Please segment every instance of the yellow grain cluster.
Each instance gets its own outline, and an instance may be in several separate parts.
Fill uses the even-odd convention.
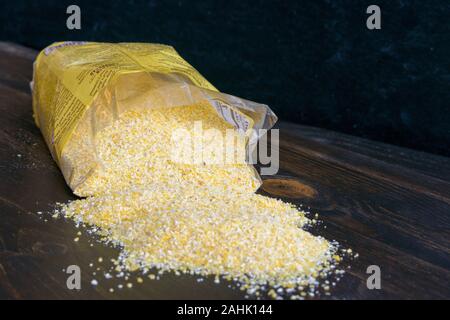
[[[170,158],[174,147],[173,130],[180,128],[192,131],[194,121],[202,121],[203,129],[216,128],[223,132],[231,127],[217,115],[213,109],[207,105],[194,106],[163,109],[150,109],[145,111],[124,113],[118,121],[97,134],[95,142],[99,166],[94,174],[76,190],[77,194],[91,196],[63,206],[60,212],[76,221],[95,226],[104,239],[119,245],[123,250],[121,266],[128,270],[156,268],[206,275],[216,275],[235,280],[251,293],[264,286],[294,290],[317,285],[317,278],[325,276],[333,267],[335,247],[322,237],[316,237],[301,228],[310,221],[293,205],[275,199],[255,194],[260,182],[253,172],[253,168],[242,162],[230,164],[209,164],[207,158],[196,164],[177,163]],[[202,138],[205,145],[214,144],[214,139]],[[241,137],[235,146],[245,144],[245,139]],[[175,140],[177,146],[185,140]],[[75,149],[66,154],[77,154]]]
[[[253,168],[245,163],[245,136],[234,134],[234,143],[226,143],[226,130],[233,131],[233,127],[221,119],[210,105],[205,103],[191,106],[141,110],[125,112],[120,119],[104,130],[100,131],[95,138],[95,144],[97,169],[88,179],[76,189],[75,193],[81,196],[97,195],[125,189],[132,187],[148,187],[154,183],[208,185],[228,185],[233,188],[254,192],[260,186],[260,181]],[[221,149],[223,153],[230,154],[231,163],[226,163],[223,156],[223,162],[217,163],[215,156]],[[216,129],[224,138],[222,142],[216,142],[217,136],[207,134],[209,129]],[[80,157],[78,145],[72,152],[64,150],[67,156]],[[174,150],[187,151],[174,159]],[[199,147],[201,155],[195,147],[195,139],[200,140]],[[82,162],[82,159],[77,158],[72,161]],[[77,143],[83,139],[71,139]],[[219,146],[218,150],[213,150],[215,145]],[[192,157],[182,156],[189,153]],[[199,126],[201,126],[201,132],[197,130]],[[185,133],[181,136],[175,133]]]

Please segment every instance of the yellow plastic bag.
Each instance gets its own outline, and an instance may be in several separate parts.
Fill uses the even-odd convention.
[[[53,157],[60,167],[66,181],[72,190],[76,190],[97,168],[96,151],[94,141],[96,134],[120,118],[125,111],[149,108],[166,108],[207,103],[214,107],[220,117],[248,137],[248,148],[253,148],[259,137],[258,129],[270,129],[276,121],[276,117],[266,105],[256,103],[221,93],[184,60],[178,54],[172,47],[159,44],[127,43],[57,42],[42,50],[35,61],[32,86],[34,119],[41,130]]]

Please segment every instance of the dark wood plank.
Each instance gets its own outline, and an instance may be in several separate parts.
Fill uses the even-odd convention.
[[[379,143],[320,129],[281,122],[278,126],[280,130],[280,174],[273,177],[264,177],[263,193],[293,202],[319,215],[323,223],[311,231],[335,240],[359,253],[359,258],[344,263],[351,267],[329,296],[319,298],[348,299],[379,299],[450,298],[450,159]],[[0,43],[0,151],[0,204],[0,298],[33,298],[37,299],[56,298],[78,299],[107,298],[116,299],[127,298],[203,298],[207,299],[242,298],[244,294],[238,290],[229,288],[227,283],[216,284],[210,279],[198,283],[195,277],[166,274],[158,281],[148,280],[132,289],[121,289],[112,294],[106,290],[124,281],[112,280],[101,281],[97,288],[89,284],[98,265],[103,271],[112,266],[109,260],[117,255],[117,250],[97,242],[96,238],[84,232],[79,242],[73,242],[78,230],[72,222],[53,218],[44,212],[51,210],[55,202],[64,202],[74,198],[53,161],[32,118],[29,84],[32,72],[32,63],[36,53],[32,50],[11,43]],[[66,288],[67,274],[62,270],[73,264],[80,266],[82,273],[82,291],[71,291]],[[366,267],[373,264],[379,265],[382,271],[382,290],[368,290],[366,286]],[[105,261],[92,268],[88,265],[101,256]]]

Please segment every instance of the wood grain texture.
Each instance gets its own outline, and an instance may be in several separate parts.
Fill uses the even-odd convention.
[[[359,258],[344,263],[351,267],[329,296],[319,296],[319,298],[345,299],[450,299],[450,159],[374,142],[320,129],[280,122],[280,172],[277,176],[265,178],[261,193],[274,196],[300,205],[314,213],[319,213],[322,223],[311,231],[337,241],[359,253]],[[15,299],[46,299],[50,298],[81,299],[109,298],[114,299],[161,299],[170,298],[193,299],[232,299],[245,297],[241,291],[227,287],[227,283],[216,284],[210,279],[200,283],[192,276],[165,275],[158,281],[147,280],[131,289],[123,289],[111,294],[107,290],[121,282],[117,280],[101,281],[97,288],[90,285],[94,270],[88,266],[100,256],[104,259],[100,272],[111,265],[108,259],[116,257],[117,250],[97,242],[95,238],[83,232],[79,242],[73,242],[78,230],[72,222],[61,219],[53,219],[46,212],[52,209],[55,202],[64,202],[75,198],[65,183],[32,119],[29,83],[32,73],[32,63],[36,53],[29,49],[10,43],[0,43],[0,180],[0,298]],[[67,290],[66,284],[67,274],[62,270],[73,264],[80,266],[82,273],[82,289],[78,291]],[[382,290],[368,290],[366,286],[366,267],[374,264],[380,266],[382,273]]]

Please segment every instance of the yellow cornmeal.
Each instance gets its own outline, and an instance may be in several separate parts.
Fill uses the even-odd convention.
[[[98,134],[95,139],[95,146],[98,166],[95,172],[81,185],[73,191],[78,195],[82,196],[97,195],[118,190],[124,190],[131,187],[147,187],[151,184],[156,182],[180,184],[187,181],[189,184],[228,185],[239,190],[254,192],[259,187],[260,181],[254,173],[254,169],[245,163],[245,136],[235,134],[235,150],[228,150],[228,154],[235,154],[230,158],[236,160],[231,163],[223,163],[214,164],[206,151],[198,166],[193,159],[185,159],[184,163],[172,160],[171,155],[175,147],[181,148],[180,144],[187,143],[182,137],[174,140],[174,131],[178,129],[184,129],[191,138],[191,146],[195,145],[193,139],[199,136],[194,130],[196,123],[201,125],[202,133],[213,128],[221,132],[225,142],[226,130],[233,130],[232,126],[221,119],[210,105],[204,104],[200,104],[192,106],[142,110],[125,112],[118,121]],[[73,156],[79,157],[80,146],[73,147],[69,144],[69,152],[63,151],[68,157]],[[203,134],[201,136],[203,146],[217,144],[213,137]],[[220,143],[224,152],[226,146],[231,147],[224,143]],[[76,144],[81,139],[72,139]],[[237,151],[242,151],[242,156],[238,156]],[[83,162],[78,157],[76,162]]]
[[[207,158],[199,164],[186,164],[175,162],[171,158],[173,130],[180,128],[192,131],[194,121],[202,120],[203,129],[216,128],[222,131],[232,128],[207,105],[126,112],[112,125],[99,132],[95,138],[95,144],[99,167],[75,192],[80,195],[90,195],[85,199],[74,201],[62,207],[60,212],[76,221],[94,226],[106,241],[120,245],[123,251],[121,267],[129,271],[154,267],[164,270],[221,276],[242,284],[242,288],[251,293],[265,286],[303,291],[306,286],[317,286],[317,278],[326,276],[328,271],[334,269],[336,247],[323,238],[314,236],[301,228],[310,221],[293,205],[254,193],[260,183],[253,173],[253,168],[244,162],[231,164],[209,164]],[[239,143],[245,145],[245,138],[241,137]],[[65,153],[76,155],[76,149]],[[272,290],[269,296],[278,297]]]
[[[332,250],[330,243],[321,237],[316,237],[300,228],[308,221],[303,214],[290,204],[271,198],[251,193],[241,193],[229,188],[199,188],[187,185],[182,188],[163,184],[155,184],[152,190],[138,190],[105,195],[72,202],[63,209],[65,215],[83,223],[100,227],[105,238],[121,245],[126,253],[123,263],[128,270],[155,267],[172,270],[191,271],[204,275],[227,275],[231,278],[255,284],[273,283],[284,287],[305,285],[318,275],[323,267],[329,266]]]

